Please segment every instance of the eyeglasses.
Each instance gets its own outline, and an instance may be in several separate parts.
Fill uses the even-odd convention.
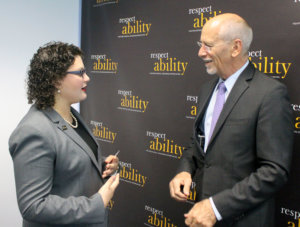
[[[209,45],[204,43],[200,41],[197,41],[197,45],[201,48],[203,47],[204,48],[206,52],[210,52],[213,47],[223,44],[230,43],[226,41],[225,41],[218,43],[214,45]]]
[[[67,71],[66,73],[78,75],[83,78],[84,74],[86,74],[86,69],[82,69],[78,71]]]
[[[200,42],[202,41],[197,41],[197,44],[201,49],[202,47],[206,50],[204,51],[210,52],[212,47],[214,46],[208,45],[207,44]]]

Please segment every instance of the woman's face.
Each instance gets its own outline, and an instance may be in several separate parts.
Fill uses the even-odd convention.
[[[74,73],[79,73],[77,72],[85,69],[81,56],[76,56],[73,65],[70,66],[67,71],[68,72],[67,74],[60,83],[58,87],[60,91],[58,95],[60,100],[68,104],[71,104],[79,102],[87,98],[86,90],[87,84],[90,80],[90,79],[86,73],[81,74],[83,75],[76,74]]]

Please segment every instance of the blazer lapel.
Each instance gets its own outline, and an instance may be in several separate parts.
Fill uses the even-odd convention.
[[[77,133],[70,125],[66,123],[60,115],[52,108],[49,108],[43,111],[54,124],[65,134],[75,143],[85,152],[86,152],[91,159],[97,170],[99,171],[100,175],[102,175],[102,171],[98,162],[97,161],[93,152],[89,146],[86,143]],[[76,117],[85,128],[86,130],[85,124],[76,112],[77,111],[73,111],[71,112],[75,115],[76,113]],[[92,137],[93,138],[94,138],[91,134],[89,130],[87,130]],[[95,141],[97,145],[98,146],[97,142]]]
[[[205,94],[205,97],[201,100],[200,100],[198,109],[199,109],[197,116],[196,115],[195,127],[198,127],[199,123],[201,123],[202,120],[206,111],[208,104],[210,100],[212,94],[217,83],[219,79],[216,79],[209,82],[209,83],[203,91],[203,94]]]
[[[85,122],[82,118],[80,114],[75,110],[73,110],[75,109],[71,107],[71,110],[74,116],[81,122],[83,126],[92,138],[95,143],[96,143],[97,147],[99,147],[98,143],[95,138],[89,127],[88,128]]]
[[[212,94],[217,83],[219,79],[217,77],[217,79],[210,81],[207,86],[206,85],[202,93],[202,94],[206,94],[204,98],[200,100],[198,109],[199,109],[194,126],[194,133],[195,133],[194,137],[197,138],[197,126],[198,128],[200,124],[201,125],[203,119],[207,108]],[[198,145],[201,155],[204,156],[205,154],[203,149],[201,148],[199,143],[197,139],[196,140],[196,144]],[[204,132],[203,133],[204,135]]]
[[[99,156],[98,162],[101,167],[102,163],[102,159],[100,157],[102,157],[102,153],[98,143],[90,128],[86,125],[85,121],[83,120],[81,116],[77,111],[72,108],[71,109],[71,110],[74,115],[81,123],[85,129],[89,134],[95,143],[96,143],[97,146],[98,158]]]
[[[249,87],[248,80],[252,79],[255,70],[254,66],[250,63],[247,67],[242,73],[236,82],[229,95],[225,103],[222,111],[217,122],[210,140],[208,146],[207,150],[209,150],[210,145],[212,141],[213,141],[220,130],[226,119],[230,113],[241,96],[247,89]]]

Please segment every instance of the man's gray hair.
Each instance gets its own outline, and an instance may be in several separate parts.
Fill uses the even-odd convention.
[[[219,32],[219,35],[222,40],[227,41],[232,41],[236,39],[240,39],[242,42],[242,54],[244,55],[248,54],[248,51],[250,47],[253,37],[253,35],[252,28],[248,25],[246,21],[242,20],[229,20],[225,22],[224,21]]]

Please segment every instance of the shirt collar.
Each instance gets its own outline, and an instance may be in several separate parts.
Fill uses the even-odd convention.
[[[224,81],[224,83],[228,93],[230,93],[230,92],[234,85],[236,81],[244,69],[248,66],[249,62],[248,60],[243,66],[230,76]],[[218,84],[223,81],[220,77]]]

